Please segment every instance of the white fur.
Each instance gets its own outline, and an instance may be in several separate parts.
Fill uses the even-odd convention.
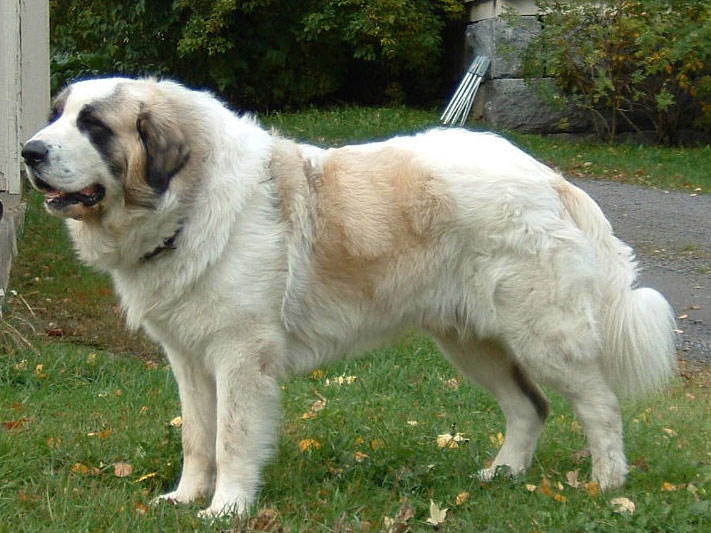
[[[321,217],[307,186],[288,200],[293,217],[286,219],[278,204],[279,190],[270,166],[278,139],[247,118],[236,116],[211,97],[168,82],[101,80],[83,85],[69,96],[67,115],[96,98],[109,98],[115,85],[139,99],[148,97],[143,85],[151,83],[172,100],[203,157],[175,178],[155,209],[132,210],[110,207],[99,225],[71,219],[67,222],[81,258],[109,272],[126,310],[129,326],[141,326],[165,348],[179,386],[183,418],[184,466],[178,488],[160,498],[182,502],[213,493],[206,516],[248,509],[258,492],[261,468],[273,452],[279,423],[279,381],[293,371],[303,371],[342,355],[361,351],[405,328],[420,328],[433,334],[449,359],[467,376],[496,395],[507,417],[507,438],[491,468],[480,473],[487,480],[503,465],[518,474],[530,464],[545,416],[533,401],[545,402],[533,379],[552,385],[569,399],[581,419],[591,444],[594,477],[605,490],[622,485],[626,471],[619,407],[612,387],[637,390],[660,385],[673,370],[672,320],[667,302],[651,289],[631,290],[635,277],[631,251],[613,236],[609,225],[595,203],[556,173],[496,135],[444,129],[350,148],[366,166],[372,154],[389,147],[404,153],[445,191],[446,199],[426,244],[402,251],[387,264],[369,297],[357,298],[326,283],[314,264],[314,251],[323,245],[316,236]],[[76,170],[89,161],[92,179],[108,180],[106,170],[68,120],[60,120],[36,136],[62,146],[69,180],[82,180]],[[316,177],[339,152],[302,145],[300,156]],[[184,224],[175,250],[149,261],[140,260],[180,225]],[[105,201],[111,206],[120,203],[113,188]]]

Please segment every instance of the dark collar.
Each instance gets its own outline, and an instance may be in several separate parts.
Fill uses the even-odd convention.
[[[151,251],[142,256],[140,259],[141,262],[146,262],[165,252],[176,249],[175,241],[176,241],[183,228],[182,223],[177,229],[173,235],[169,237],[164,239],[162,244]]]

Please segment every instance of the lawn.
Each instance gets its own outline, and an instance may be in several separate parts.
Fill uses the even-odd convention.
[[[60,222],[42,213],[39,197],[29,194],[29,208],[0,331],[0,531],[288,531],[292,532],[433,531],[431,505],[448,509],[438,531],[708,531],[711,523],[711,425],[707,419],[711,404],[708,367],[688,367],[662,394],[624,404],[628,459],[633,467],[625,488],[602,495],[590,481],[590,465],[581,428],[567,404],[552,394],[552,412],[530,472],[518,479],[498,478],[487,485],[474,476],[495,454],[503,439],[504,420],[492,398],[464,381],[442,360],[429,340],[417,334],[406,335],[395,344],[354,361],[332,365],[305,376],[298,376],[283,384],[284,413],[278,454],[265,473],[265,485],[252,517],[211,523],[196,518],[198,507],[149,506],[151,498],[175,486],[180,464],[179,408],[175,383],[157,348],[142,337],[126,333],[107,278],[77,263]],[[675,177],[670,185],[655,181],[656,186],[688,189],[690,194],[711,190],[707,170],[709,148],[669,148],[611,147],[516,135],[515,142],[565,171],[643,181],[653,172]],[[263,120],[290,136],[324,145],[364,141],[437,124],[434,113],[412,109],[346,109],[270,115]],[[461,433],[457,446],[438,447],[437,436]]]

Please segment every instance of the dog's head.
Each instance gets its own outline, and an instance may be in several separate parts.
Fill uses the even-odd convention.
[[[24,144],[22,151],[32,185],[46,195],[45,206],[50,213],[61,217],[87,220],[99,218],[113,207],[153,208],[170,186],[173,179],[187,164],[190,155],[180,116],[174,105],[170,89],[175,90],[175,84],[154,81],[114,78],[83,81],[68,86],[54,100],[48,125],[37,133]]]

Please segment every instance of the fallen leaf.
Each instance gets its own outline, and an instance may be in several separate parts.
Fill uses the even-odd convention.
[[[354,454],[355,459],[357,462],[361,462],[370,456],[368,456],[368,455],[359,451],[356,451]]]
[[[154,477],[157,476],[157,472],[153,472],[140,476],[136,481],[135,479],[134,483],[139,483],[146,480]]]
[[[457,377],[446,380],[443,380],[445,385],[450,389],[453,390],[458,390],[458,389],[460,385],[460,379]]]
[[[636,509],[635,503],[631,500],[625,497],[619,497],[611,500],[610,503],[615,507],[614,512],[622,514],[633,514]]]
[[[325,377],[325,371],[321,369],[317,369],[312,372],[311,371],[310,378],[313,380],[319,380]]]
[[[348,385],[353,383],[358,378],[355,376],[345,376],[345,374],[331,380],[326,378],[325,386],[336,385],[340,386],[343,385]]]
[[[566,472],[566,481],[569,486],[575,489],[579,489],[582,485],[579,479],[579,469],[575,469],[577,470]]]
[[[320,443],[314,439],[304,439],[299,442],[299,448],[301,452],[304,452],[317,449],[321,447]]]
[[[676,431],[670,428],[663,428],[664,433],[672,437],[676,437],[678,435]]]
[[[326,407],[327,403],[325,399],[321,399],[314,401],[311,407],[312,412],[317,412],[322,410]]]
[[[490,442],[496,446],[500,448],[502,447],[505,441],[505,439],[504,435],[500,432],[495,435],[490,435],[489,438]]]
[[[5,429],[10,430],[20,429],[24,425],[33,420],[33,418],[24,417],[17,420],[3,422],[2,424]]]
[[[370,448],[374,451],[385,448],[385,444],[384,440],[380,439],[372,439],[370,443]]]
[[[533,484],[526,484],[525,486],[528,491],[532,493],[536,491],[537,490],[537,486]]]
[[[71,472],[75,474],[85,475],[89,473],[89,467],[81,463],[75,463],[71,468]]]
[[[409,531],[408,521],[412,519],[415,515],[415,509],[406,503],[400,510],[396,518],[384,517],[383,524],[387,529],[387,533],[404,533]]]
[[[36,377],[40,379],[43,379],[47,377],[47,375],[44,371],[44,364],[37,364],[34,372]]]
[[[444,448],[451,449],[458,448],[460,442],[467,442],[470,440],[460,433],[453,434],[447,433],[438,435],[436,440],[439,448]]]
[[[661,491],[670,492],[677,491],[678,487],[675,485],[669,482],[664,482],[661,487]]]
[[[238,531],[249,531],[260,532],[283,533],[285,530],[282,524],[281,524],[278,512],[274,509],[270,508],[264,508],[255,516],[249,520],[248,527],[240,527],[235,530]]]
[[[127,477],[131,475],[133,471],[132,465],[128,463],[114,463],[114,475],[120,478]]]
[[[40,500],[41,497],[38,495],[26,492],[25,489],[20,489],[18,492],[18,497],[21,502],[25,502],[34,501]]]
[[[180,416],[176,416],[176,417],[172,419],[169,423],[170,426],[175,427],[182,427],[182,417]]]
[[[462,505],[464,503],[469,500],[470,496],[470,492],[462,492],[457,495],[457,496],[455,500],[455,504],[458,506]]]
[[[144,504],[140,502],[137,502],[134,506],[133,508],[136,513],[143,515],[147,514],[149,510],[149,507]]]
[[[430,506],[429,510],[430,514],[426,521],[427,523],[436,527],[440,525],[445,521],[448,510],[448,508],[442,509],[430,499]]]
[[[598,495],[602,492],[598,483],[594,481],[590,481],[590,482],[585,483],[585,490],[592,496],[596,496]]]
[[[419,424],[418,421],[414,420],[408,420],[407,423],[409,426],[413,426],[413,427],[418,425]]]

